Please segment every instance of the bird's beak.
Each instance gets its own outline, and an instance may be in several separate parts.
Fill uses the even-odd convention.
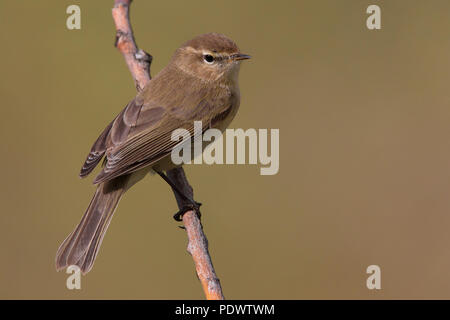
[[[252,57],[246,54],[238,53],[236,54],[231,55],[231,58],[236,61],[244,60],[249,59]]]

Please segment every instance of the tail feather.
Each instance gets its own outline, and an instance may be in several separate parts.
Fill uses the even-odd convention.
[[[80,222],[73,232],[65,239],[58,249],[56,257],[56,267],[58,271],[72,265],[77,265],[84,275],[90,271],[99,250],[102,241],[112,217],[121,197],[125,191],[129,176],[125,175],[103,183],[99,185],[87,209]]]

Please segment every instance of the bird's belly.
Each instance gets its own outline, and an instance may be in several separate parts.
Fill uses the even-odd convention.
[[[171,154],[168,154],[168,155],[156,162],[152,167],[153,170],[158,171],[166,171],[182,166],[174,164],[171,158]]]

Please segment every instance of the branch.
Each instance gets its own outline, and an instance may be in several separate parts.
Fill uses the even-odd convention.
[[[132,0],[115,0],[112,12],[113,18],[116,28],[116,40],[115,45],[122,54],[134,80],[137,90],[141,91],[150,80],[150,65],[153,57],[137,47],[131,26],[129,16],[129,7]],[[198,277],[202,285],[205,295],[208,300],[222,300],[224,299],[219,279],[217,278],[208,250],[208,242],[199,219],[194,211],[188,211],[183,216],[183,223],[187,233],[188,239],[188,243],[187,250],[191,255],[194,261]],[[175,185],[189,197],[193,198],[193,190],[186,178],[183,168],[180,167],[167,172],[168,177],[172,180]],[[184,201],[173,189],[180,210],[184,205]]]
[[[141,91],[151,78],[150,73],[150,65],[152,61],[152,56],[142,50],[137,48],[129,18],[129,7],[132,0],[115,0],[114,7],[112,10],[113,19],[116,27],[116,38],[115,45],[122,54],[134,79],[137,91]]]
[[[196,213],[192,210],[187,212],[183,216],[183,221],[188,237],[188,243],[187,250],[193,258],[195,265],[197,274],[203,288],[205,295],[208,300],[224,300],[224,298],[219,280],[216,275],[208,250],[208,241],[203,231],[202,225]],[[193,199],[193,190],[186,178],[183,168],[180,167],[166,172],[170,180],[187,196]],[[178,206],[180,209],[189,204],[189,202],[185,203],[183,199],[173,189],[177,202]]]

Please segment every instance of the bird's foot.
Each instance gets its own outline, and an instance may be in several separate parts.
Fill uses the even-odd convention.
[[[180,211],[179,211],[172,217],[177,221],[182,221],[183,215],[187,212],[193,210],[196,214],[199,219],[201,219],[200,207],[202,204],[194,201],[192,204],[189,204],[182,207]]]

